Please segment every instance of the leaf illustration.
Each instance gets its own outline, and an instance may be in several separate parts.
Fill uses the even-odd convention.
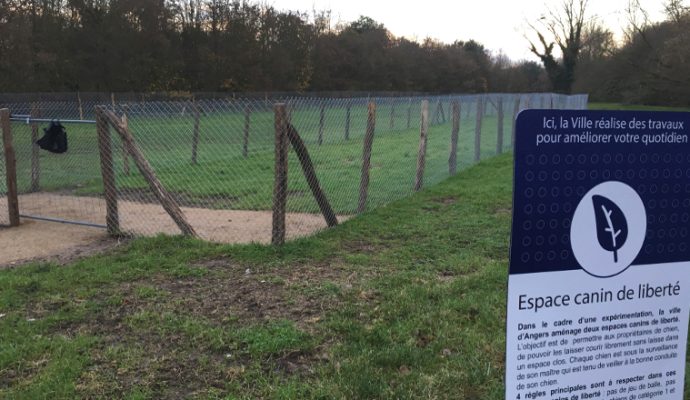
[[[618,206],[612,201],[604,196],[594,195],[592,198],[595,214],[597,230],[597,236],[599,243],[603,249],[613,252],[614,258],[614,262],[618,263],[618,250],[624,245],[627,238],[628,230],[627,222],[625,216]]]

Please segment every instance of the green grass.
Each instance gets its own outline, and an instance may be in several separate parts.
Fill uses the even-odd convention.
[[[345,398],[501,398],[503,373],[505,298],[510,192],[511,158],[504,156],[482,164],[424,192],[369,213],[312,238],[292,242],[279,249],[255,245],[225,246],[178,238],[162,237],[138,240],[110,254],[90,258],[65,266],[37,264],[0,272],[0,344],[0,398],[72,398],[76,397],[131,398]]]
[[[189,114],[170,113],[166,116],[130,117],[129,125],[145,155],[168,190],[182,194],[190,203],[212,208],[235,209],[271,209],[274,174],[274,137],[273,116],[272,112],[256,112],[251,115],[248,158],[242,155],[244,117],[243,113],[215,112],[201,117],[197,164],[191,163],[193,119]],[[356,212],[361,174],[363,137],[366,129],[366,107],[352,107],[349,140],[345,139],[345,109],[331,107],[325,114],[323,144],[318,144],[318,108],[305,108],[293,113],[292,120],[307,144],[321,185],[336,212],[346,214]],[[409,128],[407,128],[407,105],[398,107],[391,126],[390,105],[382,104],[378,108],[376,130],[371,161],[372,165],[368,207],[373,208],[410,194],[413,188],[419,143],[419,107],[413,107]],[[102,193],[98,149],[95,126],[85,125],[67,125],[70,147],[68,154],[56,155],[40,151],[41,189],[47,191],[68,191],[83,195],[97,195]],[[448,162],[451,125],[450,120],[430,127],[424,183],[432,185],[448,177]],[[292,211],[318,212],[318,207],[312,196],[294,151],[290,151],[288,208]],[[16,122],[13,126],[18,162],[19,192],[29,191],[31,172],[30,126]],[[114,140],[114,157],[117,186],[121,190],[147,191],[147,185],[130,160],[131,175],[124,174],[124,162],[119,141]],[[459,169],[473,164],[475,116],[473,110],[471,114],[462,113],[460,139],[458,153]],[[494,114],[484,117],[481,145],[482,159],[496,154],[497,118]],[[511,116],[506,112],[504,123],[504,149],[510,149]]]
[[[0,272],[0,398],[117,398],[140,399],[179,398],[210,399],[366,399],[375,398],[398,399],[439,398],[458,399],[503,399],[505,310],[511,195],[512,158],[508,154],[480,164],[418,194],[355,218],[329,231],[276,248],[255,245],[222,246],[172,236],[136,240],[116,251],[63,266],[41,263]]]

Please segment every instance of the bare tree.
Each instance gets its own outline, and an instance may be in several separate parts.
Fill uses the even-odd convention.
[[[558,11],[550,10],[535,23],[528,24],[536,34],[539,41],[540,48],[530,39],[530,51],[541,59],[555,91],[570,94],[575,77],[575,70],[580,52],[583,46],[583,35],[586,21],[585,16],[588,0],[565,0]],[[554,53],[556,45],[561,53],[560,59]]]
[[[685,1],[683,0],[668,0],[664,5],[664,9],[667,16],[671,21],[678,23],[688,16],[690,12],[690,7],[684,5]]]

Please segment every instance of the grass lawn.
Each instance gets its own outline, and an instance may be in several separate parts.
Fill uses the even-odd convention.
[[[40,264],[0,272],[0,398],[229,398],[425,398],[502,399],[505,303],[511,186],[511,157],[504,156],[483,163],[415,196],[373,211],[313,238],[293,242],[280,249],[253,245],[230,247],[168,237],[137,240],[110,254],[86,259],[67,266]]]

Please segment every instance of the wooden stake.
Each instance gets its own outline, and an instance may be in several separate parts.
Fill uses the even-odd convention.
[[[434,116],[431,122],[431,125],[436,125],[440,124],[440,113],[439,111],[440,101],[438,101],[435,108]]]
[[[479,163],[481,156],[481,137],[482,125],[484,106],[484,100],[483,96],[478,96],[477,99],[476,119],[475,132],[475,142],[474,161]]]
[[[411,125],[412,105],[412,100],[410,97],[408,101],[407,121],[406,128],[409,129],[410,129]]]
[[[444,110],[443,105],[441,100],[439,100],[438,104],[439,114],[440,112],[441,123],[445,123],[446,121],[445,111]]]
[[[285,243],[286,229],[286,213],[288,182],[288,148],[287,127],[288,123],[286,110],[284,102],[274,105],[275,146],[275,176],[273,196],[272,242],[273,245],[281,245]]]
[[[110,235],[120,235],[120,229],[117,193],[114,170],[111,139],[109,131],[109,125],[105,115],[105,108],[99,106],[95,109],[97,125],[97,133],[99,149],[102,180],[103,180],[104,194],[106,205],[106,222],[107,230]]]
[[[290,123],[287,128],[287,134],[291,144],[297,155],[302,167],[305,178],[320,209],[329,227],[336,226],[338,223],[337,218],[325,194],[320,186],[313,164],[306,147],[297,130]]]
[[[319,125],[318,138],[318,145],[321,146],[323,142],[324,127],[325,119],[325,103],[321,102],[320,109]]]
[[[449,175],[455,175],[457,171],[457,152],[459,133],[460,124],[461,108],[459,101],[452,101],[452,110],[451,114],[452,118],[451,145],[450,143],[449,170]]]
[[[389,127],[392,131],[394,129],[395,123],[395,104],[393,101],[391,104],[390,115],[390,120]]]
[[[419,146],[417,163],[416,176],[414,188],[415,192],[421,190],[423,186],[423,178],[425,167],[425,162],[427,142],[428,128],[429,123],[428,119],[429,109],[429,100],[423,100],[421,107],[420,141]]]
[[[514,149],[515,142],[515,138],[516,128],[517,117],[520,111],[521,100],[522,100],[521,96],[518,96],[517,100],[515,102],[513,112],[512,126],[511,137],[511,145]]]
[[[351,103],[348,99],[346,109],[345,131],[345,141],[349,140],[350,136],[350,132],[351,114]]]
[[[31,181],[30,192],[36,192],[40,190],[40,148],[37,142],[39,139],[39,127],[37,123],[33,122],[31,125]],[[35,118],[41,118],[41,111],[39,105],[33,102],[31,110],[31,116]]]
[[[130,174],[129,157],[127,147],[123,141],[122,143],[122,151],[123,167],[123,171],[126,176],[129,176]],[[125,129],[129,130],[128,119],[127,115],[123,113],[121,120],[122,125]]]
[[[157,199],[179,228],[184,235],[194,237],[198,236],[195,230],[187,220],[185,216],[172,196],[167,191],[161,183],[150,164],[136,144],[133,136],[129,130],[122,126],[120,120],[115,114],[110,111],[104,110],[99,110],[113,127],[127,147],[129,152],[142,175],[148,183],[150,188]]]
[[[250,130],[250,124],[251,110],[249,106],[246,106],[244,110],[244,119],[243,142],[243,148],[242,153],[244,158],[248,157],[249,140]]]
[[[78,104],[80,117],[80,121],[84,119],[84,115],[83,111],[82,102],[80,95],[80,92],[77,92]]]
[[[497,155],[501,154],[503,150],[504,130],[504,117],[503,102],[503,98],[499,97],[497,101],[497,132],[496,153]]]
[[[192,155],[192,164],[196,165],[198,162],[198,148],[200,132],[199,133],[200,121],[200,114],[198,106],[194,100],[191,106],[193,112],[194,122],[193,128]]]
[[[2,131],[4,152],[5,160],[8,210],[9,218],[9,223],[11,227],[16,227],[20,225],[16,166],[16,155],[13,146],[13,142],[10,119],[10,110],[5,108],[0,110],[0,123]]]
[[[368,105],[368,112],[367,127],[364,142],[363,153],[363,157],[359,195],[358,207],[357,212],[362,214],[366,209],[366,204],[368,196],[368,191],[370,175],[371,159],[371,155],[375,130],[376,116],[376,104],[372,100]]]

